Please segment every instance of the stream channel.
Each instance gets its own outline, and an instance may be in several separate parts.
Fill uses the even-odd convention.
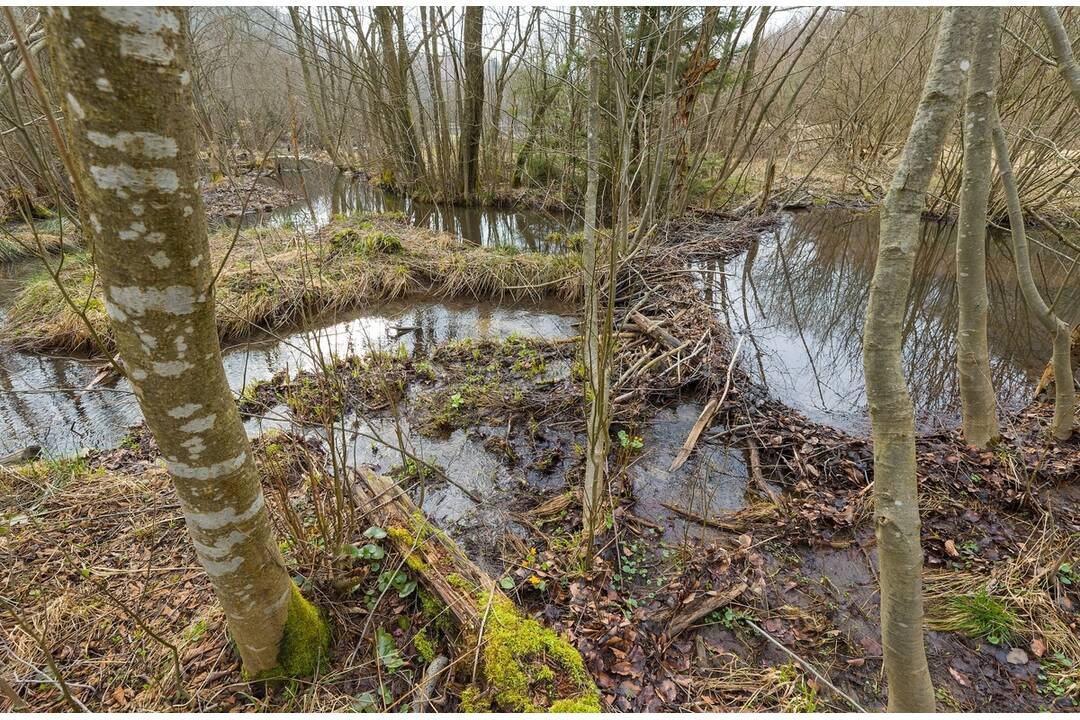
[[[843,210],[819,209],[785,215],[777,228],[723,266],[703,266],[696,281],[707,300],[736,333],[747,334],[742,361],[779,398],[812,419],[860,434],[868,431],[861,365],[861,331],[877,242],[877,215]],[[510,334],[553,339],[574,335],[574,309],[557,303],[514,304],[407,299],[328,317],[320,326],[258,338],[225,349],[224,362],[233,392],[286,368],[292,373],[312,367],[312,345],[337,355],[403,345],[410,354],[427,355],[440,342],[469,337],[504,338]],[[48,459],[117,447],[142,418],[126,380],[85,391],[101,362],[3,351],[0,376],[0,456],[36,444]],[[572,233],[580,226],[573,218],[532,211],[430,205],[390,194],[323,167],[272,179],[311,198],[294,206],[245,218],[246,223],[317,226],[336,214],[358,211],[401,211],[413,224],[453,234],[467,242],[539,252],[564,252],[552,233]],[[672,503],[709,517],[743,507],[748,483],[745,450],[707,442],[674,474],[667,469],[701,410],[698,401],[684,401],[659,411],[638,430],[645,448],[629,470],[639,515],[663,524],[667,541],[707,531],[684,523],[663,507]],[[906,371],[919,391],[914,397],[921,430],[956,423],[954,227],[925,222],[903,346]],[[512,524],[509,503],[525,482],[540,490],[564,487],[559,468],[545,481],[511,470],[462,429],[443,439],[422,438],[404,428],[414,453],[441,466],[454,481],[425,493],[423,506],[436,522],[460,528],[498,530]],[[1015,281],[1006,235],[994,232],[989,240],[990,348],[994,383],[1004,407],[1025,403],[1050,353],[1050,339],[1027,313]],[[1064,285],[1057,307],[1069,322],[1080,321],[1080,291],[1066,284],[1064,263],[1047,239],[1035,239],[1043,244],[1032,257],[1038,283],[1053,298]],[[390,420],[346,417],[346,426],[355,425],[350,462],[388,470],[396,454],[372,443],[371,437],[394,438]],[[36,268],[29,262],[0,268],[0,314]],[[286,420],[248,420],[253,436],[271,425],[289,426]],[[476,506],[457,486],[466,487],[484,499],[483,507]],[[418,328],[399,337],[394,330],[402,325]],[[552,438],[572,448],[573,437]]]

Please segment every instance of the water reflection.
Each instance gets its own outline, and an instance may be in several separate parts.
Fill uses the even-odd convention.
[[[715,279],[705,287],[710,299],[735,330],[750,330],[751,364],[775,395],[818,420],[858,430],[867,429],[861,350],[863,318],[876,256],[878,215],[822,210],[788,216],[776,232],[765,236],[725,268],[727,275],[702,274]],[[903,358],[921,427],[955,423],[958,403],[955,345],[957,318],[955,276],[955,227],[925,222],[905,321]],[[1016,407],[1027,399],[1052,350],[1049,337],[1027,311],[1017,286],[1007,236],[993,233],[988,251],[988,285],[990,297],[989,341],[993,382],[1003,404]],[[1062,286],[1066,272],[1053,252],[1034,252],[1033,267],[1041,288],[1052,298]],[[1063,289],[1057,308],[1072,323],[1080,319],[1080,289],[1073,283]]]
[[[555,338],[572,334],[571,319],[556,305],[524,309],[506,308],[491,302],[467,305],[452,303],[416,302],[387,304],[365,313],[342,314],[318,327],[238,346],[225,351],[224,364],[231,389],[238,394],[249,382],[268,378],[283,368],[293,372],[314,368],[316,358],[404,346],[408,352],[427,356],[439,342],[467,337],[505,337],[513,333],[532,337]],[[90,391],[83,390],[96,375],[99,365],[70,358],[55,358],[8,352],[0,362],[0,423],[7,431],[0,436],[0,456],[32,444],[41,446],[49,457],[71,456],[83,448],[116,448],[130,428],[142,421],[138,405],[126,381],[117,382],[114,387],[97,387]]]
[[[307,199],[295,205],[268,213],[249,215],[243,222],[280,226],[289,224],[307,227],[323,225],[335,215],[361,211],[370,212],[401,212],[412,225],[451,234],[461,240],[489,247],[511,247],[532,252],[557,253],[566,251],[566,244],[555,237],[570,234],[581,228],[574,216],[532,210],[488,208],[426,203],[401,195],[384,191],[369,184],[365,178],[344,174],[325,166],[317,166],[300,172],[283,170],[278,176],[265,178],[264,182],[277,183]]]

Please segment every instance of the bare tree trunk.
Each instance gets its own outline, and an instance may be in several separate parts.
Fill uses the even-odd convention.
[[[288,9],[294,30],[296,47],[305,86],[305,91],[315,119],[317,131],[321,142],[336,167],[343,169],[339,159],[338,149],[331,132],[321,95],[314,86],[304,38],[303,27],[299,14],[298,8],[291,6]]]
[[[705,78],[721,64],[719,59],[707,55],[713,37],[719,8],[713,6],[706,9],[702,21],[697,41],[684,70],[681,83],[683,90],[678,100],[677,109],[674,120],[675,132],[675,147],[671,181],[674,188],[669,194],[670,211],[672,215],[677,214],[683,209],[681,199],[687,196],[690,132],[691,122],[696,101]]]
[[[609,425],[608,404],[609,380],[601,354],[601,318],[599,313],[597,214],[597,202],[599,179],[599,62],[597,50],[599,42],[599,25],[597,18],[602,9],[590,9],[589,92],[587,130],[587,181],[586,185],[583,251],[583,277],[585,285],[585,300],[584,359],[586,371],[586,386],[589,396],[588,443],[583,500],[583,523],[587,540],[586,557],[591,556],[593,539],[602,519],[600,504],[603,495],[607,457],[609,449]]]
[[[483,6],[469,6],[465,9],[464,26],[464,116],[462,120],[459,144],[461,189],[463,197],[467,200],[472,199],[478,184],[480,149],[484,95],[484,64],[481,44],[483,28]]]
[[[317,610],[303,599],[293,583],[273,537],[253,456],[223,370],[214,313],[213,275],[197,166],[197,150],[189,71],[186,10],[149,7],[56,8],[48,17],[50,45],[66,118],[85,231],[92,233],[96,262],[118,349],[146,420],[166,460],[199,561],[211,579],[248,674],[310,674],[327,648],[328,630]]]
[[[995,392],[991,381],[987,332],[988,300],[986,276],[986,235],[988,199],[991,186],[992,154],[991,128],[998,74],[1001,14],[999,8],[982,8],[976,21],[972,65],[966,97],[963,173],[959,196],[959,216],[956,257],[959,314],[957,340],[957,359],[962,410],[962,429],[967,442],[978,447],[986,447],[998,434]]]
[[[1067,82],[1071,94],[1076,104],[1080,109],[1080,67],[1075,60],[1071,47],[1071,43],[1056,9],[1052,6],[1043,6],[1038,8],[1041,17],[1048,31],[1058,62],[1058,69]]]
[[[914,412],[902,366],[902,327],[911,284],[925,194],[960,100],[970,49],[974,11],[966,8],[946,9],[940,22],[936,48],[924,89],[896,172],[882,208],[879,251],[866,314],[864,337],[864,368],[874,447],[874,502],[880,573],[881,619],[889,711],[927,712],[935,709],[934,692],[926,660],[923,630],[922,563],[914,433]]]
[[[1023,215],[1008,149],[1008,144],[995,107],[991,106],[991,117],[994,146],[1007,204],[1015,265],[1019,284],[1027,306],[1053,338],[1053,350],[1052,363],[1055,381],[1055,410],[1051,428],[1053,436],[1061,441],[1071,437],[1075,407],[1075,391],[1071,361],[1070,333],[1068,324],[1056,316],[1044,301],[1034,281],[1030,263],[1029,245],[1027,241]]]

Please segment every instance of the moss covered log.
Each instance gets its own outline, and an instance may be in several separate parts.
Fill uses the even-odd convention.
[[[364,470],[354,488],[363,507],[370,508],[375,520],[387,529],[387,534],[403,557],[410,572],[425,587],[425,607],[431,606],[431,615],[450,618],[441,628],[450,644],[471,656],[479,645],[477,682],[468,684],[460,696],[462,712],[492,711],[503,712],[600,712],[600,695],[576,648],[556,633],[520,611],[499,589],[493,579],[464,555],[445,533],[428,522],[404,491],[385,478]]]

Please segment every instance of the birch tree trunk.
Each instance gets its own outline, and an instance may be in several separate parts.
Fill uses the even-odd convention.
[[[864,369],[874,448],[874,504],[880,575],[881,617],[885,670],[888,681],[888,710],[925,713],[935,709],[934,692],[926,659],[923,630],[922,563],[914,433],[914,412],[902,366],[902,327],[911,284],[925,194],[958,106],[969,61],[974,10],[966,8],[946,8],[940,21],[937,44],[920,102],[881,213],[880,245],[869,297],[864,334]]]
[[[1053,350],[1052,363],[1055,381],[1055,411],[1050,430],[1056,439],[1065,440],[1071,436],[1075,406],[1075,390],[1071,362],[1070,333],[1068,324],[1056,316],[1043,299],[1034,281],[1020,200],[1008,149],[1008,144],[995,107],[991,107],[991,118],[994,146],[1007,204],[1014,259],[1018,280],[1026,305],[1053,338]]]
[[[998,74],[1001,14],[1000,8],[980,8],[974,31],[973,57],[966,98],[964,137],[963,172],[959,198],[959,215],[956,257],[959,314],[957,341],[957,359],[962,410],[962,430],[967,443],[984,448],[998,436],[995,392],[991,381],[987,332],[988,302],[986,275],[986,235],[988,198],[991,184],[992,154],[991,128]]]
[[[603,496],[605,471],[609,446],[609,425],[608,404],[609,382],[601,346],[601,319],[599,310],[597,214],[599,175],[599,63],[597,51],[599,28],[597,17],[602,10],[595,8],[589,11],[591,32],[588,71],[589,92],[587,130],[587,182],[586,186],[583,249],[583,275],[585,286],[585,299],[584,360],[586,372],[586,390],[589,402],[588,433],[588,445],[583,493],[583,523],[588,544],[585,550],[587,558],[591,556],[592,540],[601,522],[600,502]]]
[[[55,72],[64,106],[84,231],[90,233],[107,309],[121,357],[146,420],[166,460],[198,559],[210,578],[249,676],[310,674],[327,648],[329,632],[318,611],[303,599],[291,579],[273,537],[253,457],[223,370],[214,314],[213,277],[199,177],[188,56],[187,17],[184,9],[143,7],[54,8],[47,19]]]

